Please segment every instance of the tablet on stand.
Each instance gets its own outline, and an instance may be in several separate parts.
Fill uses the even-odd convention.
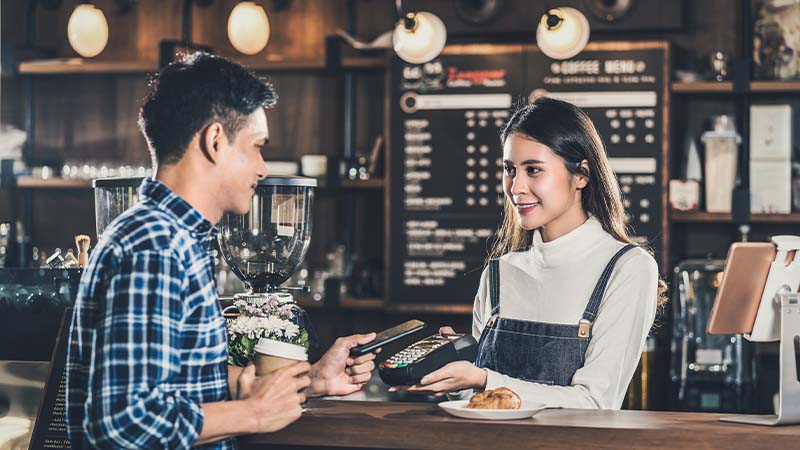
[[[720,287],[717,293],[707,329],[709,334],[744,334],[745,338],[753,342],[765,342],[780,341],[780,378],[776,415],[738,415],[722,417],[721,421],[763,425],[777,425],[800,424],[800,341],[800,296],[798,292],[800,279],[800,236],[777,236],[772,238],[772,243],[734,243],[729,250]]]

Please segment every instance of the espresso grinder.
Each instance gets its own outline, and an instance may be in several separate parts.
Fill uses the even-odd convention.
[[[225,213],[218,225],[218,241],[220,252],[233,273],[245,284],[248,292],[236,294],[233,298],[235,304],[243,305],[242,300],[248,305],[257,307],[267,302],[277,302],[292,309],[292,321],[308,332],[309,349],[316,347],[316,337],[307,314],[295,301],[293,293],[302,292],[304,288],[281,286],[299,267],[309,247],[311,237],[313,201],[317,180],[312,178],[281,176],[271,176],[260,180],[252,199],[249,212],[243,215]],[[240,315],[247,313],[238,307]]]

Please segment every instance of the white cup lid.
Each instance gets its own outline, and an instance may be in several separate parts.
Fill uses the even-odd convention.
[[[255,352],[273,356],[301,361],[308,361],[308,356],[306,350],[303,346],[274,340],[267,338],[260,338],[253,350],[257,351]]]

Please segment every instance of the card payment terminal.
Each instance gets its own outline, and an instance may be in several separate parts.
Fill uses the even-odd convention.
[[[389,358],[379,366],[379,375],[382,381],[390,386],[403,386],[416,384],[426,375],[453,361],[464,360],[474,362],[477,352],[477,342],[473,336],[469,335],[453,334],[449,335],[435,334],[413,344]]]

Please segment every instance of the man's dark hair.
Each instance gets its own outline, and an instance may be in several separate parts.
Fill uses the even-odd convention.
[[[239,131],[247,117],[259,108],[272,107],[277,102],[276,94],[271,83],[255,75],[241,66],[224,58],[198,52],[170,64],[151,80],[150,89],[140,110],[138,124],[147,141],[154,164],[170,164],[180,160],[193,136],[211,123],[219,121],[230,139]]]

